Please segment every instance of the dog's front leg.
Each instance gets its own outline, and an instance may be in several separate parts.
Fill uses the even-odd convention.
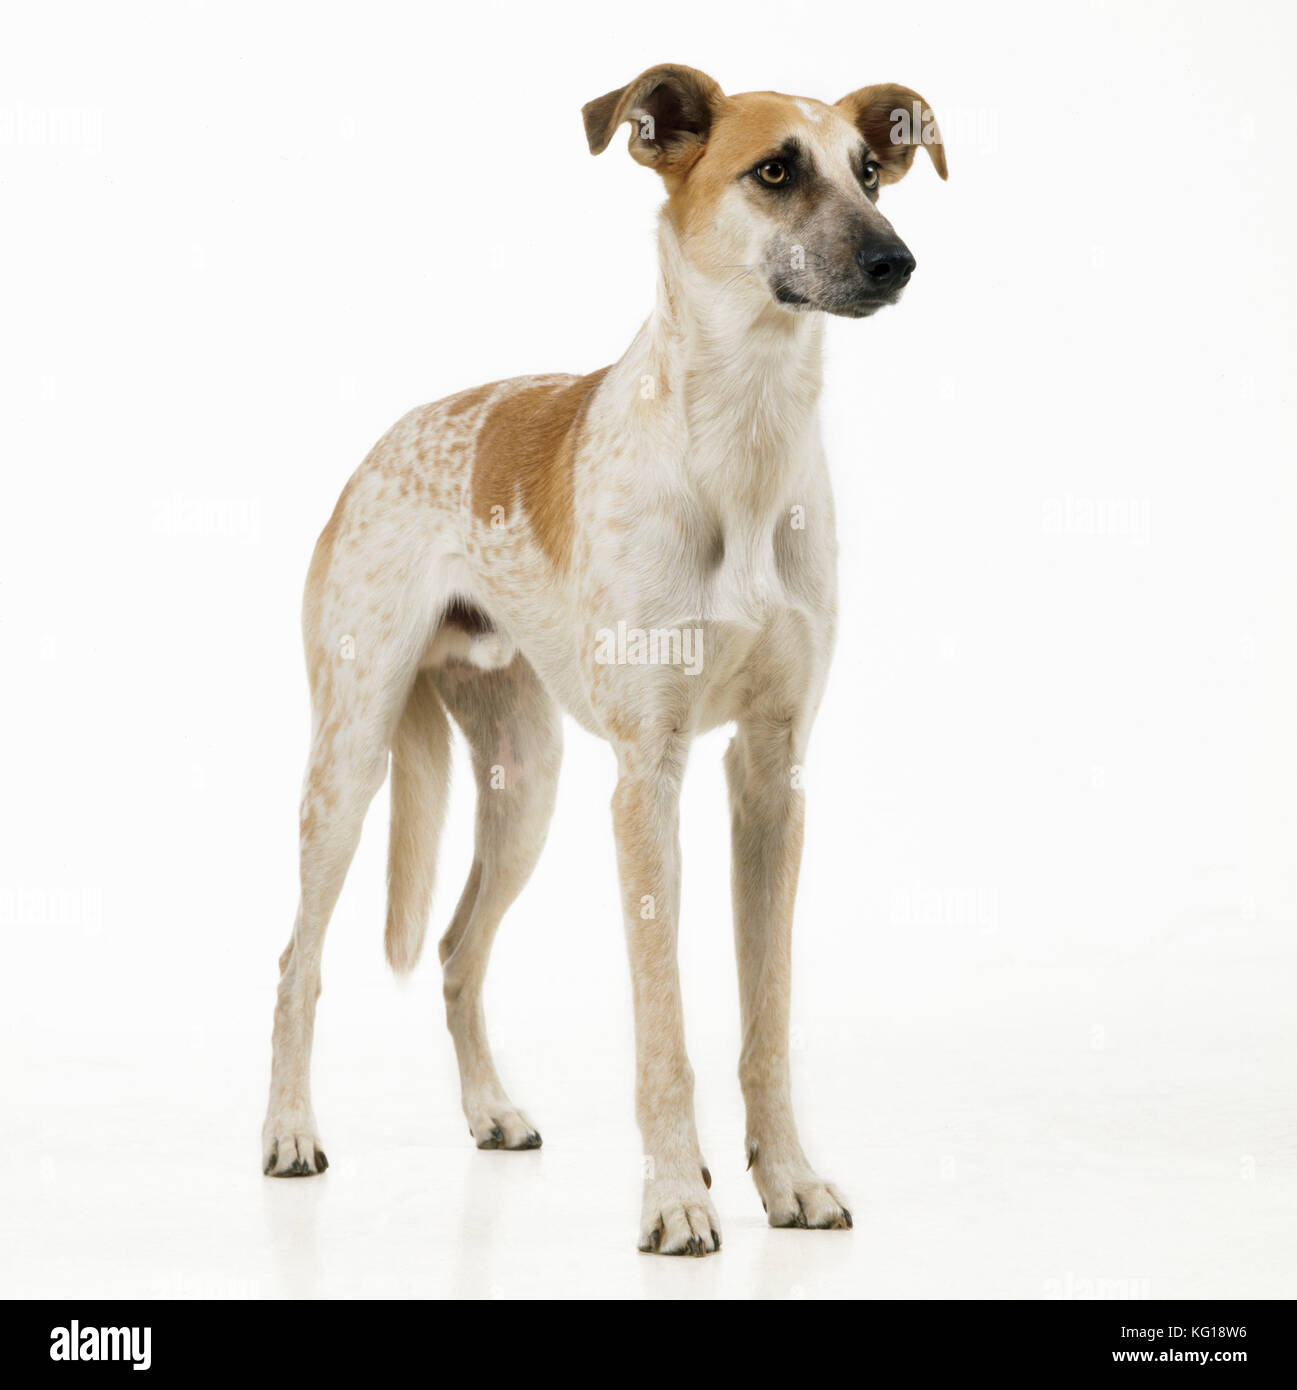
[[[618,746],[621,773],[613,800],[613,814],[633,988],[637,1059],[636,1108],[644,1146],[645,1182],[639,1248],[657,1253],[702,1255],[720,1248],[719,1222],[706,1189],[710,1182],[700,1153],[693,1111],[693,1074],[686,1054],[677,955],[677,935],[680,892],[679,795],[687,747],[684,735],[672,730]]]
[[[732,814],[732,879],[736,949],[739,969],[742,1039],[739,1073],[746,1106],[748,1161],[772,1227],[849,1228],[853,1221],[841,1194],[813,1171],[801,1147],[791,1105],[788,1049],[792,919],[803,840],[804,798],[800,785],[802,730],[800,718],[779,708],[749,715],[741,720],[725,759]]]

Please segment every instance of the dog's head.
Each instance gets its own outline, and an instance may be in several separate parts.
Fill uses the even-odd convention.
[[[651,68],[628,85],[586,104],[583,116],[591,153],[602,153],[623,121],[631,121],[630,155],[661,174],[669,194],[666,210],[692,264],[740,294],[768,296],[791,311],[820,311],[861,318],[897,301],[916,265],[913,256],[877,207],[880,188],[905,176],[922,145],[943,180],[947,172],[943,145],[932,111],[916,92],[894,83],[864,87],[831,104],[764,91],[728,96],[707,74],[675,64]]]

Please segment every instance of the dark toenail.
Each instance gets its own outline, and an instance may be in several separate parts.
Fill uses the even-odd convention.
[[[322,1151],[317,1149],[315,1155],[315,1159],[317,1170],[321,1172],[326,1171],[329,1165],[327,1155]]]
[[[656,1251],[659,1246],[662,1232],[660,1228],[655,1228],[652,1233],[650,1239],[650,1245],[652,1249]]]
[[[843,1207],[842,1214],[847,1228],[849,1229],[853,1228],[853,1221],[851,1212],[847,1209]]]
[[[713,1228],[710,1233],[713,1243],[714,1250],[719,1251],[721,1247],[721,1239],[719,1233]]]
[[[710,1189],[712,1182],[712,1178],[709,1169],[704,1165],[701,1170],[703,1180],[706,1188]]]

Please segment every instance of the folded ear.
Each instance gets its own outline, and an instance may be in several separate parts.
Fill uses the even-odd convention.
[[[947,167],[941,135],[932,110],[917,92],[897,84],[880,84],[858,89],[836,103],[858,129],[868,144],[880,167],[880,181],[887,184],[899,181],[911,168],[917,148],[926,148],[940,178],[947,179]]]
[[[664,175],[684,173],[700,154],[714,118],[726,97],[716,81],[700,71],[680,65],[660,65],[647,70],[628,85],[585,104],[582,113],[591,154],[602,153],[623,121],[634,122],[629,144],[631,157]]]

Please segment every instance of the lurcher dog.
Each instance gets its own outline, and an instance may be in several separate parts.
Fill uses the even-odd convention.
[[[945,154],[932,112],[915,92],[896,85],[867,86],[832,104],[766,92],[727,96],[710,76],[665,64],[583,108],[588,145],[596,155],[630,121],[630,155],[662,176],[668,194],[659,222],[660,277],[656,308],[618,364],[588,375],[525,377],[465,391],[407,414],[376,446],[346,486],[309,565],[303,623],[314,722],[300,815],[301,906],[281,964],[262,1166],[272,1176],[312,1175],[327,1167],[309,1097],[309,1062],[325,932],[372,798],[392,765],[386,956],[398,972],[412,969],[423,945],[446,795],[452,718],[468,738],[478,785],[475,860],[439,953],[468,1126],[480,1148],[534,1149],[541,1136],[501,1086],[487,1041],[480,991],[499,920],[527,881],[547,835],[560,759],[562,710],[613,745],[619,766],[612,810],[632,977],[637,1055],[636,1104],[646,1162],[640,1248],[700,1255],[720,1248],[719,1225],[697,1136],[676,958],[680,874],[678,796],[691,737],[728,721],[737,727],[725,759],[732,815],[732,881],[742,1017],[741,1078],[750,1169],[772,1226],[850,1227],[844,1197],[806,1161],[792,1114],[788,1057],[790,935],[804,824],[799,768],[826,676],[835,631],[835,535],[831,493],[817,423],[824,313],[862,319],[898,299],[916,263],[877,206],[880,187],[903,177],[922,145],[944,179]]]

